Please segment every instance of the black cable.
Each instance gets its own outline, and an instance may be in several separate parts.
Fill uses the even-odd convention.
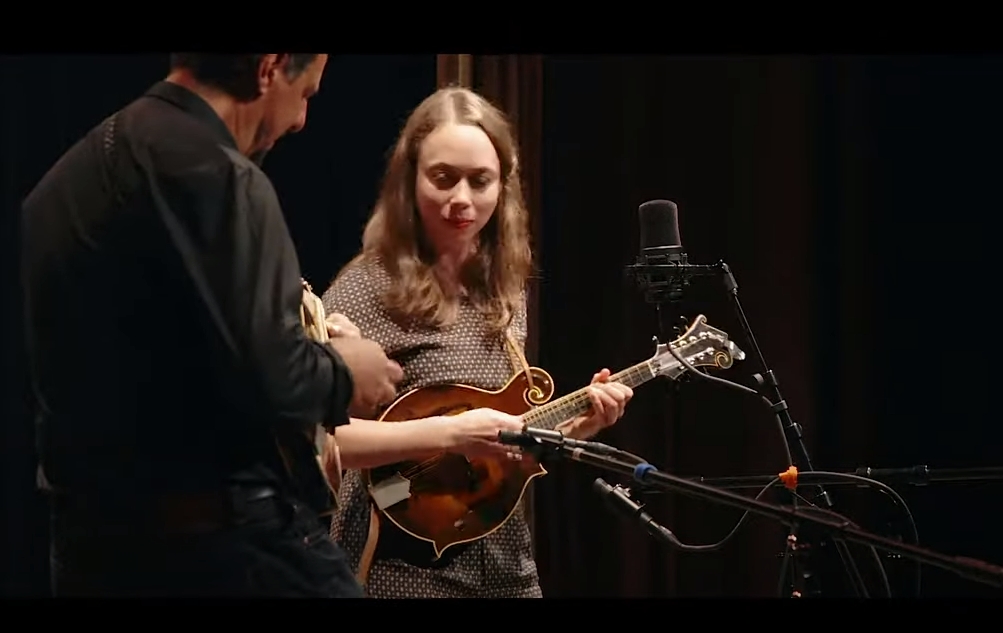
[[[690,373],[702,379],[718,383],[745,393],[755,395],[765,402],[774,414],[780,430],[788,465],[793,463],[790,450],[780,417],[771,401],[755,390],[735,382],[705,373],[700,371],[687,361],[670,344],[666,346],[674,358]],[[912,532],[913,544],[919,545],[918,534],[913,516],[907,505],[898,493],[882,482],[860,476],[820,471],[811,471],[818,474],[854,480],[872,487],[889,495],[893,501],[902,511]],[[689,551],[712,551],[720,548],[731,538],[748,515],[746,511],[730,534],[717,544],[694,546],[679,544]],[[877,565],[887,592],[890,596],[891,592],[886,570],[875,548],[868,547]],[[921,564],[917,561],[915,565],[916,571],[916,597],[920,595]],[[780,479],[777,478],[757,494],[756,500]],[[812,507],[820,510],[814,503],[797,495]],[[851,558],[848,562],[856,567]]]
[[[675,546],[682,551],[698,553],[716,551],[722,549],[735,535],[741,526],[750,515],[750,511],[745,511],[742,516],[728,534],[718,542],[709,544],[693,545],[684,543],[678,540],[673,534],[670,539]],[[756,494],[755,499],[758,500],[775,484],[780,481],[778,476]]]
[[[911,514],[899,495],[892,489],[882,482],[857,476],[840,473],[821,471],[814,471],[815,474],[833,478],[844,478],[868,485],[883,491],[887,489],[894,500],[899,500],[895,503],[904,510],[913,533],[913,544],[918,544],[914,521]],[[673,545],[682,551],[700,553],[720,550],[728,543],[751,513],[746,510],[727,535],[715,543],[694,545],[682,542],[669,531],[669,538]],[[875,548],[868,546],[869,550],[875,560],[887,596],[892,597],[890,583],[885,569]],[[853,527],[860,527],[852,521],[836,512],[821,508],[809,500],[797,495],[801,499],[806,502],[811,510],[826,513]],[[781,481],[780,477],[775,477],[756,494],[755,499],[759,500],[767,491]],[[641,489],[642,492],[660,492],[662,491]],[[918,579],[920,564],[916,561]],[[646,461],[632,456],[640,463]],[[917,582],[917,596],[919,593],[919,586]]]
[[[788,465],[793,464],[793,461],[787,439],[780,416],[776,411],[773,403],[759,392],[744,385],[702,372],[680,356],[670,343],[666,346],[673,357],[680,362],[688,372],[695,375],[701,379],[721,384],[730,388],[738,390],[755,396],[761,399],[772,410],[783,440],[782,445],[784,448]]]
[[[812,474],[824,477],[858,482],[886,495],[891,499],[893,504],[903,513],[908,527],[913,545],[919,546],[919,540],[916,522],[907,504],[898,492],[888,485],[881,481],[852,474],[826,471],[812,471]],[[914,561],[915,571],[915,589],[916,597],[920,597],[921,587],[921,574],[922,564],[918,561]],[[883,565],[880,570],[882,574],[886,576]],[[821,509],[812,504],[812,508]],[[878,556],[875,550],[873,555]]]

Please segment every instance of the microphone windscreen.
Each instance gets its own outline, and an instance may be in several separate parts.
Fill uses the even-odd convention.
[[[638,215],[640,234],[640,249],[667,247],[677,247],[681,245],[678,223],[677,204],[667,200],[651,200],[640,205],[638,209]]]

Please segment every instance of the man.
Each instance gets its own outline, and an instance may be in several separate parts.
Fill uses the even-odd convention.
[[[169,77],[88,133],[57,162],[28,196],[23,205],[23,272],[29,357],[36,396],[41,483],[52,499],[52,580],[55,595],[213,595],[362,596],[342,553],[327,537],[328,527],[319,518],[323,503],[311,504],[319,482],[290,473],[320,472],[313,452],[289,464],[319,422],[329,430],[348,422],[349,411],[369,411],[392,398],[402,373],[373,341],[338,336],[325,345],[305,336],[300,311],[303,288],[298,261],[272,184],[255,163],[282,136],[304,128],[308,101],[319,89],[327,56],[290,54],[205,55],[173,54]]]

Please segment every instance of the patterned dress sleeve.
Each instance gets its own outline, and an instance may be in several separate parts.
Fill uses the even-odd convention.
[[[362,272],[362,266],[357,262],[353,261],[340,271],[338,275],[324,292],[321,298],[327,314],[338,313],[342,314],[349,318],[360,330],[364,329],[360,321],[364,320],[368,312],[367,306],[370,302],[371,289],[367,283]]]
[[[375,265],[364,260],[356,259],[345,266],[322,296],[326,314],[339,313],[344,315],[357,326],[364,337],[374,340],[386,349],[397,342],[399,330],[392,321],[382,303],[382,295],[387,285],[386,275],[381,275]]]

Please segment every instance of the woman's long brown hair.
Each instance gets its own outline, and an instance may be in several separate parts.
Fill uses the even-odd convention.
[[[422,142],[443,123],[477,125],[487,134],[498,154],[501,172],[501,188],[496,211],[480,233],[477,251],[461,272],[461,281],[471,301],[484,313],[490,328],[500,331],[506,328],[522,300],[524,287],[532,265],[527,212],[522,191],[517,144],[506,116],[484,98],[465,88],[450,87],[438,90],[416,108],[406,122],[388,163],[374,211],[364,230],[362,253],[357,257],[378,259],[386,268],[392,281],[384,299],[388,312],[401,320],[436,327],[447,325],[456,317],[457,298],[447,294],[433,271],[435,256],[425,237],[415,199],[418,155]]]

